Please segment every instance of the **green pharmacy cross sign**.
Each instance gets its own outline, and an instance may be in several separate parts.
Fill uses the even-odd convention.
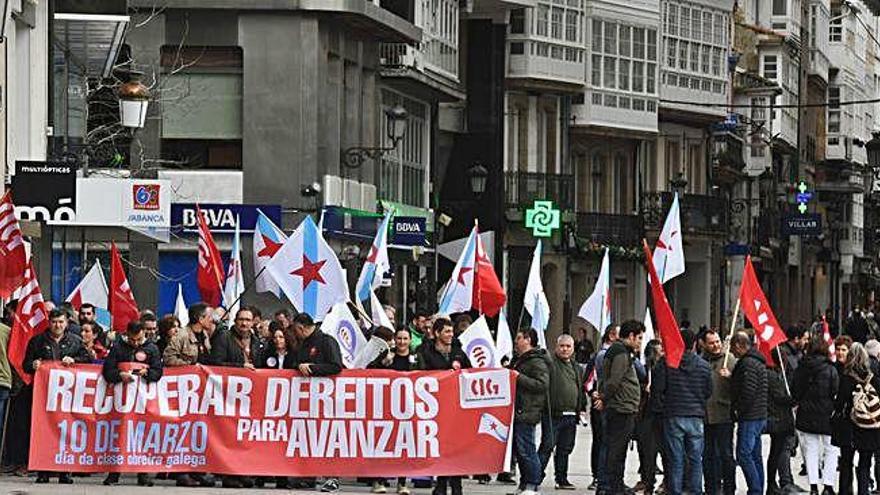
[[[810,192],[808,192],[808,188],[805,182],[801,181],[797,188],[798,192],[796,196],[796,200],[798,205],[798,210],[801,214],[805,214],[808,209],[807,203],[812,199],[813,194]]]
[[[532,208],[526,210],[525,219],[525,227],[531,229],[534,237],[551,237],[554,231],[560,227],[560,211],[554,208],[552,201],[536,200]]]

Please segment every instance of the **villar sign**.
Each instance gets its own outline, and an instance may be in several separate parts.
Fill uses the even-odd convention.
[[[820,214],[792,214],[788,215],[783,215],[782,222],[782,235],[809,236],[816,236],[822,234],[822,219]]]

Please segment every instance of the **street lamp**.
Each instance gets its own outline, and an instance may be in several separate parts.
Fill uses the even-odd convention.
[[[676,193],[680,196],[682,195],[684,190],[688,184],[687,180],[682,172],[679,172],[675,178],[670,180],[670,185],[675,193]]]
[[[487,169],[479,162],[475,162],[468,171],[470,181],[471,189],[474,195],[481,196],[485,191],[489,174]]]
[[[405,134],[408,121],[408,113],[404,107],[400,105],[385,109],[386,123],[386,134],[391,143],[389,147],[351,147],[344,150],[342,157],[342,163],[345,167],[352,168],[359,168],[366,159],[376,160],[380,158],[385,154],[397,148],[398,144],[403,138]]]
[[[117,90],[120,104],[120,117],[121,125],[125,127],[136,128],[143,128],[145,124],[145,120],[148,106],[151,95],[149,90],[140,80],[142,73],[134,71],[130,71],[130,81],[121,84]]]

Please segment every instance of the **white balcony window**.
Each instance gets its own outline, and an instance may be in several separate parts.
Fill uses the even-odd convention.
[[[382,103],[383,109],[401,105],[408,111],[406,133],[395,151],[382,157],[380,167],[380,179],[379,188],[380,198],[424,208],[428,206],[428,195],[430,133],[429,128],[430,116],[428,104],[387,89],[382,89]],[[381,129],[386,129],[385,114],[383,110]],[[388,138],[383,135],[383,146],[390,146]]]
[[[787,16],[787,0],[773,0],[772,5],[772,15],[777,16]]]
[[[777,64],[777,55],[763,55],[762,73],[763,77],[769,80],[776,81],[778,77]]]
[[[549,15],[550,7],[546,5],[539,4],[536,12],[535,25],[535,34],[546,37],[548,35]]]
[[[829,42],[842,42],[843,22],[843,16],[841,6],[839,3],[831,6],[831,16],[829,32]]]

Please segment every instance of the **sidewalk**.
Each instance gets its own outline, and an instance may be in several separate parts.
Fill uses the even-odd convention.
[[[59,485],[53,478],[53,483],[42,485],[33,484],[35,477],[24,478],[13,476],[0,476],[0,493],[11,494],[52,494],[119,495],[120,491],[135,493],[147,493],[151,491],[162,490],[163,495],[178,495],[198,493],[251,494],[256,490],[268,493],[313,494],[321,492],[316,491],[288,490],[278,490],[274,488],[237,490],[217,488],[180,488],[175,486],[173,481],[155,480],[156,486],[149,488],[137,487],[134,475],[123,476],[121,485],[114,487],[106,487],[101,484],[104,474],[96,474],[86,478],[74,478],[75,485]],[[554,489],[552,475],[552,459],[547,471],[550,475],[545,481],[542,491],[545,494],[593,494],[585,489],[592,481],[589,459],[591,440],[590,428],[579,428],[578,438],[570,463],[569,479],[578,489],[574,491],[558,491]],[[488,485],[480,485],[472,480],[464,480],[464,494],[489,495],[502,495],[515,493],[516,485],[504,485],[493,482]],[[626,483],[632,487],[638,480],[639,462],[634,442],[628,452],[626,467]],[[340,493],[369,494],[370,488],[350,480],[343,480]],[[744,480],[738,468],[737,473],[737,493],[746,493]],[[413,495],[430,494],[430,489],[413,489]],[[801,487],[808,488],[808,483],[804,478],[796,476],[797,482]],[[769,450],[769,438],[765,436],[764,447],[765,460]],[[793,471],[797,472],[800,465],[800,459],[794,459],[792,463]],[[395,494],[393,482],[389,494]]]

